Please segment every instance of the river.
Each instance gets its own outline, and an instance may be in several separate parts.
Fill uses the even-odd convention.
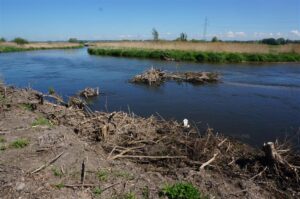
[[[272,141],[277,138],[299,134],[300,120],[300,64],[290,63],[248,64],[203,64],[183,62],[171,62],[143,59],[121,58],[110,57],[92,56],[87,53],[87,48],[68,50],[45,50],[0,54],[0,74],[7,84],[23,87],[29,86],[45,93],[51,86],[65,98],[74,95],[77,91],[87,87],[100,87],[101,96],[95,98],[89,102],[92,109],[100,111],[129,111],[141,116],[160,115],[166,119],[176,119],[181,121],[185,118],[197,125],[201,134],[209,126],[217,132],[237,138],[253,145],[260,146],[263,142]],[[221,83],[198,86],[185,83],[168,82],[158,88],[153,88],[141,85],[135,85],[127,82],[131,77],[146,70],[152,66],[171,71],[215,71],[221,73]],[[297,140],[299,136],[295,136],[293,140]]]

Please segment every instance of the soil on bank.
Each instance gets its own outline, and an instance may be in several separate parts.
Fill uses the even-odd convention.
[[[211,198],[295,198],[300,197],[300,189],[298,181],[300,156],[284,149],[284,145],[275,144],[279,152],[283,162],[271,162],[265,158],[266,153],[230,138],[214,133],[212,129],[200,133],[194,126],[187,128],[176,121],[167,121],[160,117],[141,118],[133,113],[117,112],[108,113],[104,112],[92,112],[80,98],[73,97],[67,105],[59,105],[63,102],[53,103],[46,100],[52,95],[46,95],[30,89],[18,89],[1,85],[0,90],[0,195],[4,198],[123,198],[133,194],[136,198],[159,198],[159,193],[166,184],[173,184],[177,182],[190,182],[205,195]]]

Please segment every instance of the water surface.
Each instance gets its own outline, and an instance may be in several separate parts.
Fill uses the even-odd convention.
[[[87,54],[86,49],[75,49],[73,50],[47,50],[0,54],[0,73],[4,78],[6,83],[22,87],[28,86],[47,93],[49,87],[53,87],[59,93],[65,97],[73,95],[79,90],[88,87],[99,87],[103,94],[93,100],[92,109],[100,111],[107,111],[129,110],[138,115],[147,116],[158,113],[165,118],[172,118],[182,121],[185,117],[199,126],[201,132],[209,126],[213,128],[218,132],[236,137],[254,145],[260,145],[264,142],[295,133],[300,126],[300,64],[286,63],[276,64],[272,63],[260,65],[256,64],[226,64],[222,65],[187,63],[167,62],[152,60],[92,56]],[[127,79],[145,70],[151,66],[155,66],[170,71],[216,71],[222,74],[222,83],[199,86],[183,83],[169,82],[158,88],[151,88],[146,86],[130,84]]]

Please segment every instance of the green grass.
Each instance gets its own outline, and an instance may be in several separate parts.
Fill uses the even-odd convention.
[[[0,137],[0,143],[2,143],[6,142],[5,138],[1,136]]]
[[[47,126],[51,127],[53,125],[51,123],[48,119],[41,117],[39,118],[38,118],[32,123],[32,127],[39,126]]]
[[[34,104],[20,104],[20,107],[25,110],[29,111],[33,111],[34,110],[33,105]]]
[[[230,63],[253,62],[300,62],[300,55],[295,53],[262,54],[244,53],[236,53],[214,52],[204,52],[194,51],[172,50],[159,50],[149,49],[127,48],[89,48],[87,53],[93,55],[124,57],[149,58],[154,59],[164,59],[168,58],[173,59],[177,61],[188,61],[197,62],[204,63],[202,62],[217,63]]]
[[[52,95],[56,93],[54,88],[52,87],[51,86],[48,90],[49,94]]]
[[[98,196],[99,194],[100,196],[102,192],[101,188],[97,187],[96,187],[92,190],[93,194],[94,194]]]
[[[26,139],[20,138],[22,139],[18,139],[10,143],[10,146],[13,148],[20,149],[26,147],[28,144],[29,146],[29,141]]]
[[[108,177],[109,174],[107,170],[99,170],[97,173],[97,177],[99,180],[100,181],[107,181]]]
[[[63,175],[64,174],[60,171],[61,170],[55,167],[53,167],[52,170],[54,176],[58,177],[62,177]]]
[[[208,199],[208,197],[202,195],[197,188],[192,185],[191,183],[182,182],[171,185],[167,185],[161,190],[160,195],[161,196],[167,197],[169,199]]]
[[[5,145],[1,144],[0,145],[0,151],[2,151],[6,150],[7,147]]]

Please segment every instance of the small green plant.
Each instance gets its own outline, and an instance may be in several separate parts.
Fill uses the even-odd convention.
[[[25,39],[18,37],[14,39],[13,42],[17,43],[18,45],[22,45],[30,43]]]
[[[49,94],[52,95],[56,93],[54,88],[52,87],[51,86],[48,90]]]
[[[37,118],[32,124],[32,127],[39,126],[52,126],[51,122],[47,119],[43,117],[39,117],[41,118]]]
[[[22,139],[18,139],[12,142],[11,142],[10,146],[14,148],[17,148],[18,149],[26,147],[28,144],[29,146],[29,141],[26,139],[20,138]]]
[[[95,187],[92,192],[94,193],[92,194],[99,195],[103,192],[102,191],[101,188],[97,187]]]
[[[54,167],[53,166],[52,171],[54,176],[58,177],[62,177],[63,175],[63,174],[58,168]]]
[[[33,104],[21,104],[20,107],[25,110],[29,111],[33,111],[34,109]]]
[[[7,146],[6,148],[6,145],[0,143],[0,151],[2,151],[6,150]]]
[[[160,196],[165,196],[169,199],[206,199],[207,197],[202,196],[198,190],[198,189],[194,187],[191,183],[180,182],[173,185],[166,185],[162,190],[160,193]]]
[[[125,193],[124,195],[119,198],[123,199],[136,199],[136,197],[134,193],[132,192],[128,192],[130,193]]]
[[[0,137],[0,143],[2,143],[6,142],[5,138],[1,136]]]
[[[53,186],[57,187],[55,188],[61,189],[65,187],[66,186],[62,183],[60,183]]]
[[[107,181],[108,177],[108,171],[106,170],[100,170],[97,172],[97,176],[99,180],[100,181]]]
[[[145,186],[142,191],[142,198],[145,199],[149,199],[150,198],[150,194],[149,187],[147,186]]]

